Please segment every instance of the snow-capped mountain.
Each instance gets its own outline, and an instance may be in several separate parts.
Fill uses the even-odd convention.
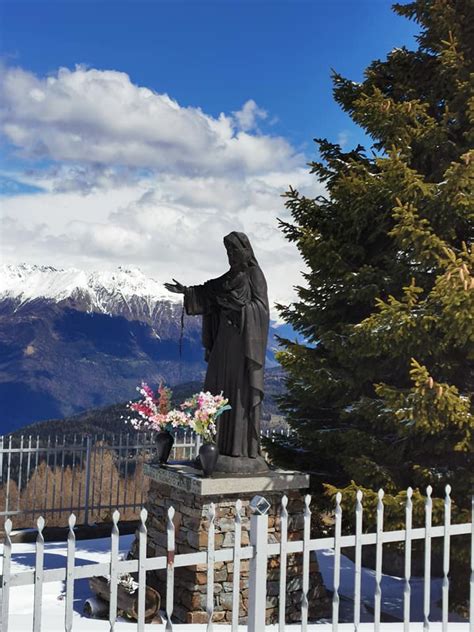
[[[205,368],[201,343],[201,324],[199,318],[186,317],[180,356],[182,296],[167,292],[161,283],[149,278],[136,268],[122,268],[109,272],[92,272],[22,264],[0,266],[0,434],[25,423],[52,417],[61,418],[89,408],[127,400],[136,394],[135,388],[143,379],[155,384],[162,380],[170,385],[202,378]]]
[[[182,297],[167,291],[162,284],[144,275],[140,269],[120,267],[113,271],[87,272],[75,268],[59,269],[50,266],[20,265],[0,265],[0,300],[12,300],[16,309],[34,301],[43,300],[68,305],[78,310],[113,315],[120,315],[130,320],[138,319],[153,325],[158,317],[163,303],[175,305],[182,302]]]

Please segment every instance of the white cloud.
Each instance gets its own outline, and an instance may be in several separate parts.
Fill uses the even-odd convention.
[[[230,231],[239,230],[248,233],[269,283],[270,301],[286,302],[292,299],[294,285],[302,282],[300,272],[305,266],[295,246],[286,241],[278,227],[277,217],[289,218],[280,195],[291,185],[312,197],[323,192],[323,187],[308,173],[304,156],[298,154],[286,140],[262,134],[256,127],[268,115],[251,99],[236,113],[211,117],[198,108],[183,108],[170,97],[133,84],[126,73],[79,68],[74,70],[60,69],[56,75],[42,79],[20,69],[6,69],[0,82],[1,95],[0,126],[7,138],[23,156],[47,158],[47,167],[34,165],[21,173],[17,168],[14,175],[19,181],[43,188],[42,192],[3,197],[0,242],[3,261],[14,263],[22,262],[102,270],[122,265],[137,265],[160,282],[176,277],[186,284],[195,284],[224,273],[228,265],[222,237]]]
[[[342,150],[346,149],[347,146],[350,139],[350,132],[346,130],[344,130],[340,132],[339,131],[337,139],[338,138],[337,142],[340,145]]]
[[[287,301],[293,294],[293,285],[301,282],[300,271],[305,267],[295,247],[286,241],[278,227],[277,217],[289,218],[279,196],[286,188],[288,179],[296,186],[314,196],[321,191],[304,170],[297,170],[292,173],[273,174],[273,183],[250,177],[239,182],[224,177],[196,178],[165,174],[141,181],[134,186],[117,187],[84,195],[80,192],[48,193],[12,197],[4,200],[3,209],[5,217],[2,233],[4,260],[10,262],[22,261],[90,269],[107,269],[120,265],[137,265],[155,279],[162,281],[176,277],[186,284],[194,284],[222,274],[227,268],[227,260],[222,241],[224,235],[233,230],[244,231],[249,235],[268,280],[271,301]]]
[[[1,106],[0,123],[3,134],[24,157],[45,158],[61,161],[157,168],[164,171],[204,175],[209,174],[248,174],[296,166],[302,159],[284,138],[249,134],[257,120],[265,117],[266,113],[251,99],[233,116],[221,115],[217,118],[207,115],[198,107],[182,107],[166,94],[158,94],[147,88],[134,85],[126,73],[109,70],[87,69],[78,65],[73,71],[63,67],[53,76],[41,78],[19,68],[5,68],[0,81]]]
[[[237,122],[239,127],[244,131],[250,131],[257,128],[257,122],[259,119],[263,120],[268,117],[268,113],[264,110],[258,107],[258,106],[254,100],[249,99],[239,111],[233,113],[234,117]]]

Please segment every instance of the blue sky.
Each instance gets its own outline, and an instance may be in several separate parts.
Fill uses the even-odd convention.
[[[305,162],[314,157],[313,137],[326,137],[350,147],[368,140],[332,100],[331,67],[354,81],[361,81],[366,65],[398,46],[415,47],[416,25],[395,15],[386,0],[279,1],[147,2],[56,2],[5,0],[1,6],[1,57],[5,70],[0,97],[3,102],[1,178],[4,205],[3,218],[10,242],[4,242],[4,260],[82,267],[112,267],[120,263],[136,264],[160,279],[173,269],[186,273],[180,254],[186,247],[201,275],[213,274],[224,258],[212,246],[202,257],[191,240],[219,214],[215,236],[234,226],[262,241],[262,257],[281,285],[281,270],[289,270],[284,286],[291,289],[301,268],[296,252],[277,235],[276,215],[284,215],[279,195],[290,183],[312,194],[321,190],[305,176]],[[241,200],[226,206],[222,196],[237,196],[246,191]],[[282,290],[273,293],[279,301],[289,293]]]
[[[356,143],[364,137],[332,100],[331,68],[356,81],[361,81],[364,69],[373,59],[383,58],[392,47],[404,45],[413,48],[416,25],[394,14],[388,0],[239,1],[112,2],[55,2],[7,0],[2,7],[2,53],[7,62],[20,65],[38,74],[54,72],[60,66],[72,67],[79,63],[96,68],[121,70],[129,74],[134,82],[171,95],[182,105],[198,105],[205,111],[213,115],[238,109],[250,97],[279,120],[272,130],[311,150],[311,139],[320,136],[336,139],[341,130],[347,129]]]

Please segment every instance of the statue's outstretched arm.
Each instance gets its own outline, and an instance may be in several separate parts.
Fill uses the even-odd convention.
[[[183,285],[175,279],[172,279],[174,283],[165,283],[164,285],[167,290],[174,293],[178,293],[185,294],[186,288],[187,287]]]

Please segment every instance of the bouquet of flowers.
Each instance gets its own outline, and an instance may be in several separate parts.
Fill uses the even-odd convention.
[[[171,409],[171,404],[172,390],[160,384],[155,394],[151,388],[143,381],[140,387],[137,387],[137,391],[141,394],[142,399],[136,402],[129,401],[127,408],[138,415],[138,417],[128,417],[125,421],[130,424],[137,430],[151,430],[160,431],[164,430],[171,431],[180,427],[187,426],[191,426],[191,415],[183,410]]]
[[[228,403],[228,399],[224,398],[222,393],[219,395],[212,395],[209,391],[197,393],[187,400],[181,405],[181,409],[185,414],[190,416],[190,420],[189,424],[192,429],[203,438],[204,442],[209,443],[214,443],[215,438],[217,431],[216,422],[219,416],[224,412],[232,408]]]

